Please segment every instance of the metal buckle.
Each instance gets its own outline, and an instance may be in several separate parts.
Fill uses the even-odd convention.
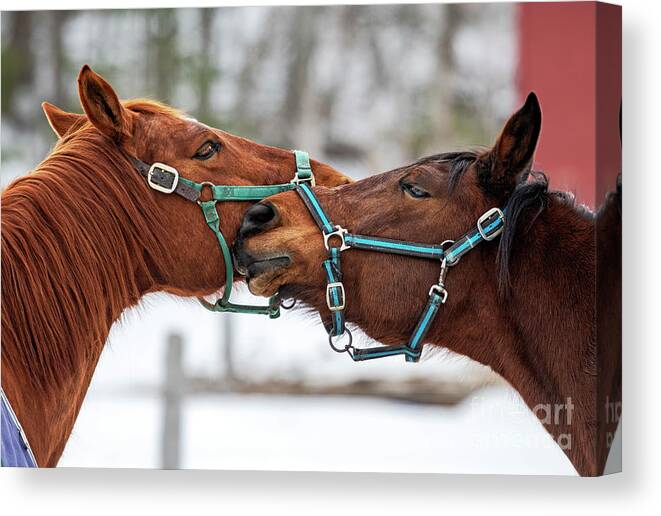
[[[345,237],[348,233],[348,230],[345,229],[338,225],[336,225],[334,231],[329,233],[323,233],[324,243],[326,250],[330,251],[329,240],[333,235],[341,239],[340,252],[350,248],[350,247],[345,241]]]
[[[430,289],[428,295],[431,296],[433,292],[441,296],[441,302],[443,305],[446,301],[448,297],[448,293],[446,289],[442,285],[438,284],[434,284]]]
[[[327,284],[326,290],[326,299],[327,305],[330,311],[333,312],[344,310],[346,305],[345,296],[345,291],[344,286],[342,282],[335,282]],[[332,301],[332,290],[335,288],[339,288],[340,301],[340,305],[335,305]]]
[[[500,219],[504,220],[504,214],[499,208],[495,207],[487,211],[478,219],[477,223],[477,227],[478,231],[482,238],[486,241],[490,241],[496,238],[503,230],[504,224],[492,233],[488,235],[484,230],[483,223],[495,214],[499,214],[498,215]]]
[[[169,194],[174,192],[177,186],[179,178],[179,174],[177,170],[172,167],[159,162],[154,162],[151,166],[148,172],[147,180],[148,184],[152,189]],[[172,174],[173,176],[173,180],[170,187],[160,185],[152,180],[153,176],[156,171],[160,171]]]
[[[297,171],[294,178],[289,182],[292,184],[299,185],[302,183],[309,182],[312,187],[316,186],[316,182],[315,177],[313,173],[310,174],[312,175],[308,178],[300,178]]]

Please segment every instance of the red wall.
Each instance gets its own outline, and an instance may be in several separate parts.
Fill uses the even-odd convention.
[[[606,192],[615,189],[615,179],[621,168],[621,154],[619,138],[618,115],[621,98],[621,7],[591,2],[521,3],[518,8],[519,46],[518,90],[522,101],[530,90],[535,91],[539,96],[543,113],[542,133],[534,165],[548,174],[553,189],[574,191],[580,201],[593,207],[601,202]]]

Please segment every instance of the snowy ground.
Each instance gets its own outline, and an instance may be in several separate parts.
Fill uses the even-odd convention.
[[[575,474],[569,462],[512,390],[501,385],[482,389],[456,407],[426,406],[354,397],[305,397],[223,394],[188,396],[183,407],[182,468],[368,471],[551,474]],[[162,400],[145,386],[154,388],[163,382],[165,340],[168,333],[176,330],[185,336],[185,366],[188,373],[218,377],[224,370],[222,333],[229,316],[207,313],[195,303],[162,296],[151,296],[114,328],[60,466],[101,467],[160,467]],[[418,366],[393,359],[358,365],[328,350],[325,335],[315,319],[288,313],[278,321],[241,315],[232,318],[236,340],[235,365],[240,375],[254,379],[272,377],[334,382],[365,377],[393,377],[430,376],[459,379],[485,372],[464,358],[433,357]]]
[[[518,399],[507,389],[498,387],[479,393],[481,407],[476,410],[471,401],[452,408],[417,406],[385,401],[328,397],[297,398],[276,396],[209,395],[190,398],[184,410],[182,467],[204,469],[295,470],[399,472],[503,473],[514,474],[576,474],[569,462],[532,417],[523,410]],[[87,401],[59,466],[98,467],[159,467],[161,405],[157,398],[146,396],[118,397],[91,394]]]

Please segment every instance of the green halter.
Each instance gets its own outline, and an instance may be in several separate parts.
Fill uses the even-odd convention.
[[[268,305],[249,305],[233,303],[230,299],[234,278],[234,270],[231,250],[220,228],[220,217],[216,206],[218,202],[229,201],[257,201],[269,196],[295,189],[300,183],[308,183],[314,186],[315,180],[311,167],[308,154],[304,151],[294,150],[296,173],[291,182],[282,184],[249,186],[227,185],[216,185],[210,182],[197,183],[179,176],[178,171],[172,167],[158,162],[151,166],[131,156],[131,160],[142,175],[147,178],[148,185],[153,189],[166,194],[175,193],[199,205],[207,224],[216,237],[224,260],[226,277],[225,288],[221,298],[214,303],[210,303],[200,297],[199,301],[204,307],[214,312],[246,313],[267,315],[271,318],[280,317],[280,302],[276,295],[270,298]],[[202,191],[206,187],[211,191],[211,198],[205,202],[201,200]]]

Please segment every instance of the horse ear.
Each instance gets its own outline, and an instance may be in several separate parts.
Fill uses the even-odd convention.
[[[48,121],[50,126],[59,138],[63,137],[76,123],[84,121],[87,117],[83,114],[71,113],[67,112],[48,102],[42,102],[41,106]]]
[[[98,130],[118,143],[132,134],[132,122],[130,114],[122,105],[112,87],[99,75],[94,72],[88,65],[84,65],[79,73],[78,80],[79,95],[83,109],[90,121]]]
[[[541,108],[537,97],[534,92],[530,92],[523,106],[509,118],[489,155],[491,162],[490,175],[486,182],[512,188],[522,174],[530,169],[541,129]]]

